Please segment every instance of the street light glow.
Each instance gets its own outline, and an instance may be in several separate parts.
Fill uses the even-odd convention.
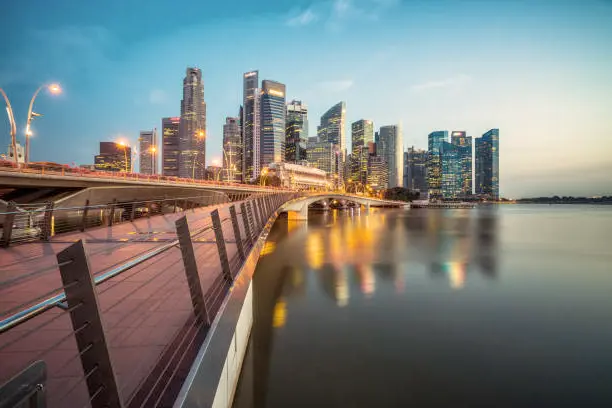
[[[59,84],[55,83],[48,85],[48,90],[53,94],[59,94],[63,91],[62,90]]]
[[[151,152],[154,153],[155,153],[157,149],[156,148],[155,146],[152,146],[150,149]]]
[[[220,159],[216,158],[212,160],[212,164],[215,166],[219,166],[220,164]]]

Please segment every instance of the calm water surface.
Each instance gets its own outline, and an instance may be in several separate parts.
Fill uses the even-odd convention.
[[[511,205],[465,210],[372,210],[369,214],[344,212],[311,212],[308,224],[279,219],[271,232],[254,277],[255,322],[235,401],[234,407],[380,407],[384,406],[517,407],[599,406],[612,408],[612,208],[601,206],[545,206]]]

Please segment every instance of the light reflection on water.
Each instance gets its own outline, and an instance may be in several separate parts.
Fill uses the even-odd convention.
[[[308,223],[278,220],[269,236],[276,249],[260,260],[254,279],[255,321],[235,403],[235,407],[336,406],[553,406],[567,405],[612,406],[612,320],[612,208],[573,206],[508,206],[460,210],[373,210],[368,214],[353,212],[311,212]]]

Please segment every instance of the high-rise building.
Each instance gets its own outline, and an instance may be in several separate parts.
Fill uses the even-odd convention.
[[[235,117],[227,117],[226,122],[223,127],[223,170],[220,178],[225,181],[238,182],[242,182],[242,154],[241,133],[239,119]]]
[[[368,143],[374,142],[374,126],[372,121],[362,119],[351,124],[352,138],[352,178],[354,182],[358,182],[364,185],[367,184],[368,164],[369,153],[368,148]]]
[[[495,200],[499,200],[499,129],[492,129],[485,133],[482,137],[475,139],[475,172],[476,186],[475,190],[476,194],[484,196]]]
[[[181,102],[181,115],[179,131],[179,176],[187,178],[204,179],[206,173],[205,169],[206,121],[206,105],[204,101],[204,87],[202,79],[202,71],[198,68],[187,68],[185,77],[183,81],[183,98]]]
[[[428,194],[429,198],[433,200],[440,199],[442,198],[442,174],[441,151],[442,143],[448,140],[448,131],[434,131],[428,135],[428,149],[427,172]]]
[[[261,94],[261,123],[260,146],[261,168],[267,167],[269,163],[279,163],[285,161],[285,85],[275,81],[267,80],[263,80]]]
[[[418,191],[423,194],[427,193],[427,163],[428,153],[426,150],[416,149],[413,146],[404,153],[404,187],[413,191]]]
[[[378,144],[374,142],[368,142],[368,164],[367,183],[372,190],[377,191],[383,190],[389,188],[389,182],[388,178],[389,174],[389,170],[387,160],[380,153]]]
[[[399,125],[391,125],[387,126],[381,126],[378,136],[377,146],[379,146],[379,151],[378,155],[382,157],[387,161],[389,172],[388,177],[389,183],[389,188],[402,186],[403,182],[403,138],[401,128]]]
[[[140,173],[150,175],[158,174],[158,149],[157,130],[155,129],[151,131],[141,131],[139,138],[139,151]]]
[[[334,174],[338,176],[335,179],[342,181],[345,177],[344,170],[344,163],[346,159],[346,144],[345,129],[346,105],[343,100],[334,105],[323,114],[320,119],[320,124],[317,129],[317,133],[318,137],[321,142],[329,142],[333,144],[335,157]]]
[[[324,171],[328,177],[335,173],[335,159],[334,144],[326,141],[319,141],[316,137],[308,138],[307,151],[307,161],[310,166]]]
[[[440,149],[441,173],[441,185],[442,195],[445,200],[453,200],[458,198],[461,194],[461,165],[459,147],[445,140],[442,143]]]
[[[260,93],[258,75],[258,71],[252,71],[243,74],[243,105],[241,121],[241,126],[243,150],[242,159],[243,177],[245,182],[254,180],[260,173],[260,106],[259,102],[260,98]]]
[[[286,127],[285,158],[286,162],[297,163],[306,159],[306,152],[308,137],[308,129],[307,106],[300,101],[296,100],[292,100],[287,106],[286,119]]]
[[[132,167],[131,154],[131,147],[126,144],[111,142],[100,142],[100,153],[94,157],[95,166],[94,164],[95,170],[115,172],[131,172]]]
[[[166,118],[162,118],[162,174],[165,176],[171,176],[178,177],[179,173],[179,133],[180,117],[168,117]]]
[[[472,167],[472,136],[467,136],[465,131],[453,131],[451,134],[451,143],[457,147],[458,151],[458,159],[460,162],[460,196],[464,197],[471,195],[473,190],[472,185],[473,176]]]

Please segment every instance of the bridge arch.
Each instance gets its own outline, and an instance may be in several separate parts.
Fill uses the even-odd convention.
[[[406,207],[407,203],[395,201],[378,199],[369,197],[338,193],[323,193],[304,196],[290,201],[281,207],[281,212],[287,213],[290,219],[301,220],[308,220],[308,209],[310,205],[323,200],[336,200],[342,202],[352,202],[359,206],[363,206],[367,211],[371,207]]]

